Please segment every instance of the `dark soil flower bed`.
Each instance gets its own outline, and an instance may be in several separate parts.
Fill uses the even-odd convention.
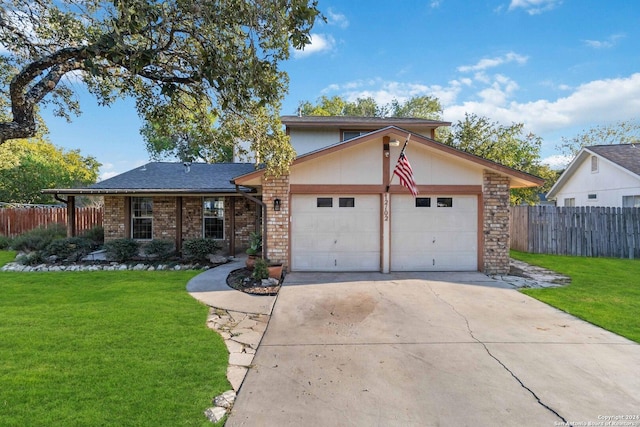
[[[231,271],[227,278],[227,285],[232,288],[246,293],[258,295],[276,295],[280,288],[280,284],[273,286],[263,286],[261,280],[255,279],[252,276],[252,271],[244,268]]]

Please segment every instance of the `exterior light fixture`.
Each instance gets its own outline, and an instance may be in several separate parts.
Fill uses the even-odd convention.
[[[277,198],[273,200],[273,207],[274,211],[280,211],[281,204],[281,200]]]

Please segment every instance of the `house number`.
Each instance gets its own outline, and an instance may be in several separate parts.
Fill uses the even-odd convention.
[[[389,215],[388,206],[389,204],[388,195],[389,197],[388,193],[385,193],[384,196],[384,220],[386,223],[389,219]]]

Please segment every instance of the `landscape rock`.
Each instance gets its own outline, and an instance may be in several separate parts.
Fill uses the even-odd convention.
[[[215,423],[219,422],[221,420],[226,416],[227,412],[228,411],[224,408],[220,407],[213,407],[205,410],[204,414],[210,422]]]

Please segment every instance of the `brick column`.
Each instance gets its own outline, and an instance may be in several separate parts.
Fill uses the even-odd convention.
[[[267,258],[270,262],[281,263],[286,266],[288,265],[289,237],[289,175],[277,177],[264,177],[262,185],[263,196],[262,199],[266,206],[266,218],[263,218],[267,225],[267,237],[263,236],[267,244]],[[274,211],[274,199],[280,199],[280,211]]]
[[[492,172],[485,171],[483,177],[483,237],[484,241],[483,266],[483,272],[490,275],[497,274],[507,274],[509,270],[509,246],[510,242],[509,229],[510,182],[509,178]]]

